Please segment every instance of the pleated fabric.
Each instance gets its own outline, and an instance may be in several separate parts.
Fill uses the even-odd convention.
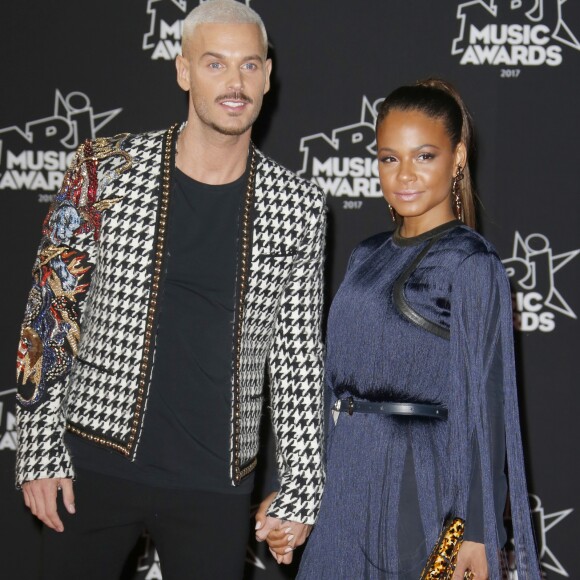
[[[466,539],[485,542],[492,580],[501,578],[502,560],[501,549],[507,538],[502,523],[507,490],[506,457],[519,580],[540,579],[528,502],[518,414],[514,364],[511,295],[504,269],[492,245],[474,231],[455,220],[415,238],[402,238],[397,232],[380,234],[361,243],[352,254],[346,276],[332,304],[328,321],[326,379],[333,400],[348,398],[371,401],[420,402],[443,404],[448,408],[448,420],[355,413],[330,415],[326,456],[326,484],[318,520],[305,550],[298,578],[302,580],[348,579],[383,580],[417,580],[447,516],[458,516],[466,520]],[[393,296],[396,282],[404,274],[403,299],[417,313],[442,331],[437,334],[408,319]],[[411,273],[405,271],[428,245],[428,251]]]

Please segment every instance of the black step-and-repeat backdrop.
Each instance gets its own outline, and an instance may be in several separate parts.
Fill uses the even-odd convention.
[[[495,244],[512,278],[520,387],[531,498],[543,568],[548,579],[580,578],[580,557],[578,553],[580,469],[578,459],[580,391],[577,375],[580,302],[580,191],[579,174],[580,0],[477,0],[434,2],[430,0],[249,0],[266,22],[273,46],[274,84],[254,134],[261,149],[298,173],[317,182],[328,195],[329,214],[328,299],[336,292],[351,249],[360,239],[392,227],[379,187],[374,152],[373,127],[377,102],[395,87],[434,74],[454,82],[472,109],[478,136],[477,184],[482,203],[480,222],[482,231]],[[18,333],[42,220],[75,147],[87,137],[162,128],[186,116],[186,99],[175,83],[173,59],[179,51],[182,18],[199,0],[102,0],[98,2],[5,0],[1,6],[0,39],[2,88],[0,99],[1,300],[0,379],[0,579],[36,579],[40,546],[39,530],[12,484],[16,440],[14,410],[14,364]],[[144,536],[128,561],[125,578],[146,580],[162,578],[152,543]],[[292,579],[296,569],[279,569],[262,546],[248,546],[247,579]],[[266,444],[263,465],[270,460]]]

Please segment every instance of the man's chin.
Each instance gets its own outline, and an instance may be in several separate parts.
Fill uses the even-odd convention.
[[[219,133],[226,136],[240,136],[244,134],[251,129],[253,123],[246,125],[225,126],[212,123],[212,128]]]

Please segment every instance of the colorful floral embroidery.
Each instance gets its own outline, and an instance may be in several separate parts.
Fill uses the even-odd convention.
[[[93,240],[98,242],[102,221],[102,212],[120,200],[113,198],[97,201],[99,186],[97,170],[100,160],[119,155],[124,159],[125,163],[114,171],[119,174],[131,167],[131,157],[120,148],[124,134],[111,139],[98,139],[92,142],[88,140],[78,149],[74,160],[66,174],[54,203],[43,224],[43,237],[33,269],[33,283],[26,309],[17,356],[17,380],[21,383],[17,399],[21,405],[32,406],[42,399],[47,387],[66,376],[76,355],[80,339],[79,310],[80,301],[88,291],[90,272],[93,266],[88,259],[88,254],[75,248],[74,243],[79,236],[92,233]]]

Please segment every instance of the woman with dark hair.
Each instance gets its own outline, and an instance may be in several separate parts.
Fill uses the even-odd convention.
[[[429,80],[394,90],[379,107],[376,128],[380,184],[397,228],[393,233],[381,233],[362,242],[352,254],[346,275],[332,305],[328,320],[327,383],[333,395],[327,451],[327,479],[320,514],[304,554],[299,580],[388,579],[451,578],[423,571],[449,518],[453,519],[458,561],[453,578],[500,579],[506,533],[502,522],[508,487],[505,465],[507,459],[511,515],[519,579],[540,579],[527,499],[515,380],[510,289],[500,259],[491,244],[474,231],[474,197],[470,175],[471,123],[462,100],[453,88],[441,80]],[[270,546],[281,555],[288,543],[271,535]]]

